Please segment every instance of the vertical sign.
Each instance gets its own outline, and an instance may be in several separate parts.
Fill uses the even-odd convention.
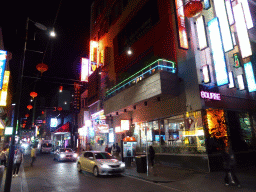
[[[97,67],[97,63],[98,49],[98,42],[94,41],[91,41],[90,44],[90,58],[92,71],[95,71]]]
[[[238,85],[240,90],[244,90],[245,88],[243,76],[242,74],[237,76]]]
[[[179,43],[179,47],[183,49],[188,49],[188,41],[185,22],[184,8],[183,1],[181,0],[175,0],[176,10],[177,19],[178,25]]]
[[[202,67],[204,82],[205,84],[210,83],[210,76],[209,69],[209,65],[205,65]]]
[[[232,25],[234,24],[234,18],[233,13],[231,0],[225,0],[226,7],[229,21],[229,24]]]
[[[74,94],[73,103],[73,107],[75,111],[75,112],[79,112],[80,108],[80,87],[79,83],[74,82]]]
[[[232,50],[234,47],[231,32],[228,19],[226,8],[224,0],[214,0],[214,5],[217,18],[218,16],[220,28],[222,40],[223,42],[224,51],[226,52]]]
[[[233,73],[231,70],[229,73],[229,79],[230,85],[229,83],[229,88],[234,88],[235,87],[234,80]]]
[[[204,20],[203,16],[201,16],[197,18],[196,21],[197,37],[198,37],[199,49],[202,50],[206,48],[207,47],[208,47],[207,39],[206,34]]]
[[[1,50],[0,51],[0,89],[2,89],[4,76],[5,67],[6,63],[7,55],[7,51]]]
[[[250,12],[248,0],[238,0],[238,3],[241,3],[244,11],[244,16],[246,21],[247,29],[249,29],[253,27],[253,23],[251,14]]]
[[[245,72],[248,88],[249,92],[251,92],[256,91],[256,86],[254,72],[253,73],[252,63],[250,62],[246,63],[245,62],[244,67]]]
[[[217,17],[208,22],[208,25],[209,35],[211,43],[212,53],[214,64],[216,79],[218,87],[219,86],[230,83],[229,82],[228,75],[226,66],[224,49],[223,49],[221,36],[218,18]]]
[[[234,53],[233,55],[234,61],[234,66],[235,68],[239,68],[241,66],[239,57],[238,53]]]
[[[81,69],[81,81],[88,82],[88,78],[90,74],[91,75],[92,72],[90,64],[89,59],[85,58],[82,58]]]
[[[4,77],[2,89],[0,92],[0,106],[6,106],[7,104],[7,97],[8,85],[9,81],[10,71],[5,71],[4,73]]]
[[[244,14],[242,6],[240,3],[233,7],[233,10],[236,24],[237,34],[238,39],[241,53],[242,58],[245,58],[252,55],[252,51],[251,47],[248,33],[246,25],[246,20],[245,22]]]

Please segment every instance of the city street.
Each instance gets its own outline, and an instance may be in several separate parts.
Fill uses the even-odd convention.
[[[98,178],[94,177],[93,174],[85,172],[79,173],[76,168],[76,162],[58,162],[53,160],[53,154],[38,154],[37,159],[33,167],[30,167],[30,156],[25,154],[24,162],[25,180],[27,182],[23,182],[23,191],[27,191],[25,190],[38,192],[41,191],[53,192],[64,191],[71,191],[75,192],[84,191],[126,191],[160,191],[182,191],[180,190],[169,187],[164,184],[155,183],[148,181],[129,176],[124,175],[120,176],[102,176]],[[12,179],[13,184],[14,183],[21,179],[21,171],[19,176]],[[11,191],[20,191],[20,188],[16,189],[12,187]]]

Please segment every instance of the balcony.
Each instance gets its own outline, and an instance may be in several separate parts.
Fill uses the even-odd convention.
[[[119,110],[126,107],[157,96],[162,95],[160,94],[177,96],[179,94],[178,77],[176,72],[175,63],[173,62],[162,59],[158,59],[139,71],[110,89],[106,93],[104,105],[104,109],[106,114]]]

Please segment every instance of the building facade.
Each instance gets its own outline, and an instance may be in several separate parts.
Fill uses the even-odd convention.
[[[244,164],[245,160],[253,162],[252,155],[255,151],[255,93],[256,89],[255,78],[255,57],[254,16],[251,12],[255,6],[253,2],[245,0],[229,0],[181,1],[148,0],[120,1],[106,0],[102,1],[95,1],[92,5],[90,45],[90,68],[92,75],[89,76],[88,91],[88,104],[91,114],[98,113],[103,110],[105,118],[104,125],[108,131],[104,130],[108,135],[112,129],[114,133],[114,142],[121,143],[126,136],[132,136],[136,138],[136,153],[143,152],[148,145],[153,145],[157,153],[157,159],[178,165],[201,170],[213,171],[220,167],[219,152],[230,141],[239,163]],[[92,126],[95,132],[102,132],[97,126]],[[110,136],[104,143],[108,145]],[[133,54],[126,54],[129,50]]]

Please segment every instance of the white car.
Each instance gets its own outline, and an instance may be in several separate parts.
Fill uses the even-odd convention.
[[[96,177],[100,175],[107,175],[120,174],[124,172],[125,170],[125,164],[117,159],[109,153],[108,152],[92,151],[85,151],[78,157],[77,164],[77,168],[80,173],[82,170],[93,173]]]
[[[54,153],[54,160],[61,161],[76,161],[78,156],[78,154],[74,152],[71,148],[59,148],[61,149],[57,149]]]

